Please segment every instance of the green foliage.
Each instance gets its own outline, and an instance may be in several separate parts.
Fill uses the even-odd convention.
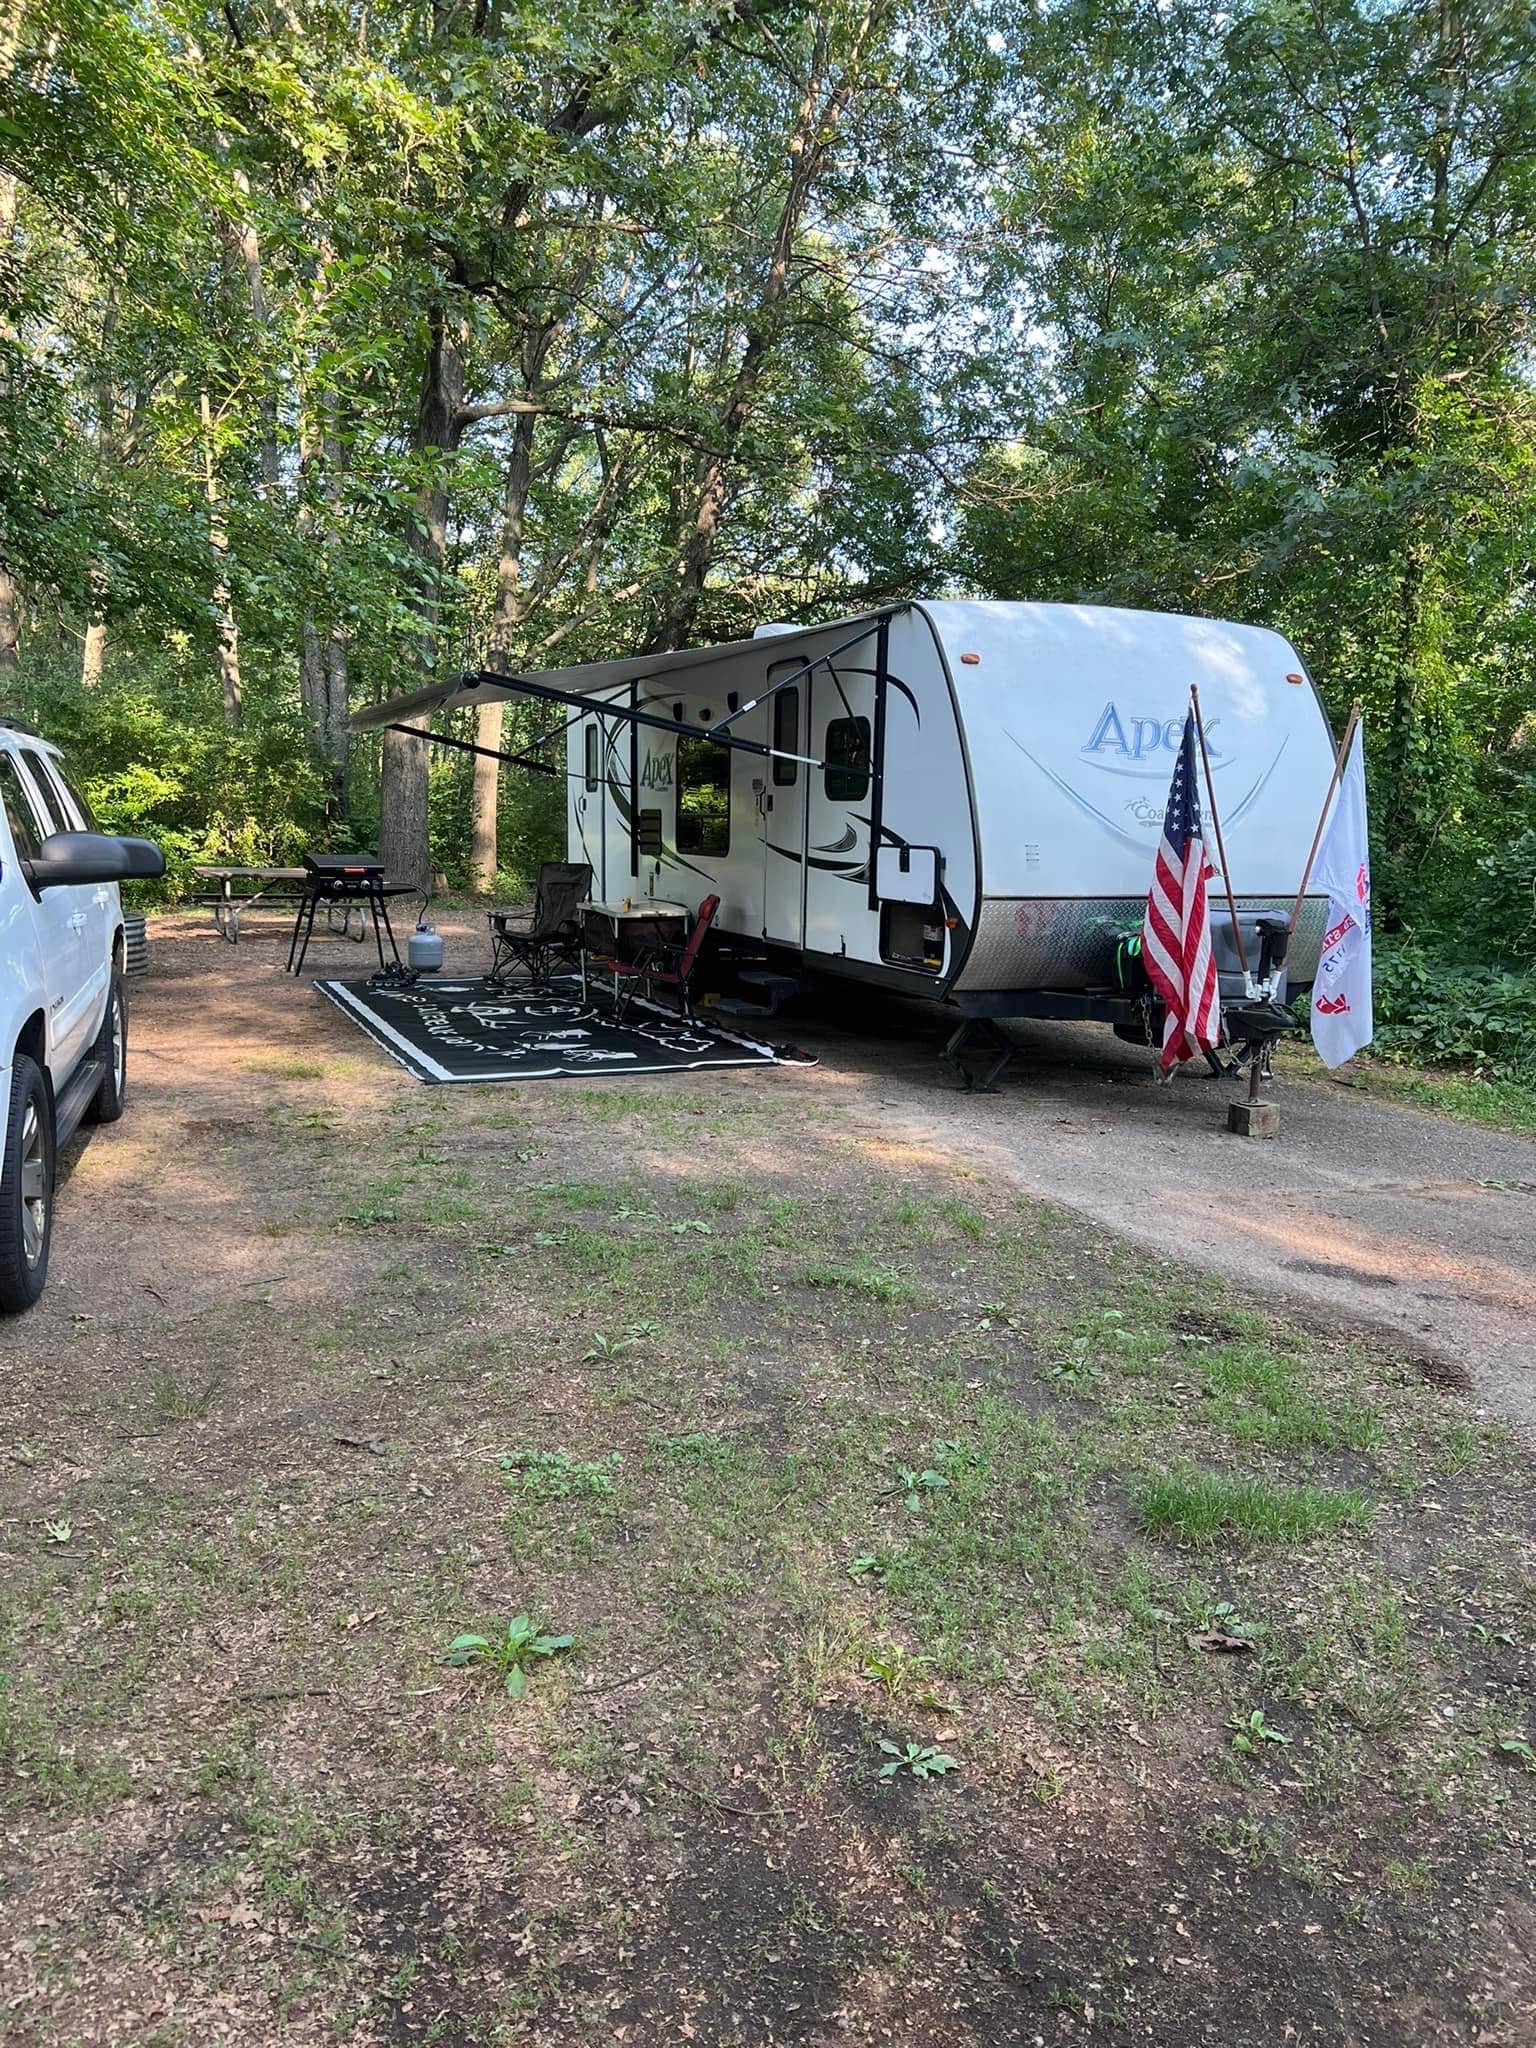
[[[863,1258],[852,1262],[818,1261],[809,1266],[804,1273],[805,1284],[811,1287],[841,1290],[892,1304],[911,1301],[920,1297],[921,1289],[895,1269]]]
[[[295,711],[279,706],[254,710],[237,733],[227,729],[211,689],[199,688],[184,656],[136,663],[136,679],[85,691],[71,685],[32,686],[21,700],[29,720],[66,750],[103,829],[153,838],[167,857],[166,895],[185,896],[201,886],[191,872],[192,864],[293,865],[303,850],[325,837],[325,788],[322,772],[309,751]]]
[[[1411,1064],[1462,1066],[1488,1081],[1536,1082],[1536,971],[1515,972],[1436,959],[1414,944],[1404,944],[1382,951],[1376,963],[1376,1051]]]
[[[1188,0],[1147,8],[1138,0],[1071,0],[1040,15],[1024,56],[1039,94],[1029,147],[1010,162],[999,265],[1013,269],[1020,324],[1050,338],[1020,379],[1020,423],[975,468],[955,539],[961,575],[988,595],[1147,604],[1273,623],[1302,649],[1337,722],[1355,695],[1364,701],[1379,930],[1418,929],[1439,953],[1515,966],[1529,957],[1533,875],[1530,790],[1536,707],[1536,629],[1529,604],[1529,537],[1536,512],[1536,418],[1524,310],[1536,281],[1536,85],[1525,55],[1528,19],[1502,5],[1446,15],[1411,0],[1348,0],[1324,14],[1248,0],[1219,11]]]
[[[1415,935],[1444,999],[1390,967],[1380,1025],[1393,1052],[1523,1075],[1524,982],[1536,918],[1536,612],[1528,602],[1536,456],[1528,313],[1536,288],[1536,74],[1518,6],[1435,11],[1418,0],[1342,0],[1323,17],[1265,0],[1066,0],[1045,9],[826,6],[735,17],[682,1],[641,11],[609,38],[575,5],[416,9],[189,10],[181,0],[28,0],[3,75],[16,226],[0,236],[0,564],[16,582],[0,645],[6,699],[68,743],[108,822],[162,839],[176,894],[196,861],[281,862],[315,841],[378,842],[380,740],[344,738],[347,709],[497,657],[515,670],[739,634],[768,617],[814,620],[936,589],[1221,612],[1280,627],[1302,648],[1336,719],[1355,695],[1365,704],[1380,930]],[[565,761],[557,741],[547,775],[503,774],[494,847],[498,886],[513,894],[564,841]],[[464,753],[435,751],[416,843],[455,887],[467,879],[475,767]],[[555,731],[549,712],[513,704],[500,743],[514,754]],[[237,641],[243,706],[226,720],[216,656]],[[902,1298],[872,1267],[832,1283]],[[949,1227],[979,1239],[986,1219],[949,1201]],[[473,740],[475,712],[439,715],[445,736]],[[105,667],[81,687],[86,629]]]
[[[519,1701],[526,1693],[530,1672],[543,1662],[570,1651],[576,1642],[573,1635],[554,1636],[540,1630],[525,1612],[511,1619],[502,1635],[489,1638],[475,1633],[459,1634],[434,1661],[450,1668],[479,1667],[495,1673],[501,1680],[507,1697]]]
[[[905,1550],[886,1550],[878,1552],[860,1553],[850,1560],[847,1569],[848,1576],[856,1582],[887,1586],[909,1569],[913,1561],[911,1553]]]
[[[1231,1715],[1225,1725],[1233,1731],[1231,1746],[1235,1753],[1251,1756],[1259,1753],[1265,1744],[1289,1746],[1292,1738],[1267,1722],[1262,1709],[1255,1709],[1245,1716],[1238,1711]]]
[[[919,1782],[935,1777],[942,1777],[959,1767],[958,1761],[935,1746],[908,1742],[903,1746],[882,1737],[878,1742],[878,1749],[890,1759],[881,1766],[878,1776],[881,1782],[892,1782],[903,1770]]]
[[[576,1461],[564,1453],[532,1449],[511,1454],[499,1460],[501,1470],[507,1474],[507,1484],[536,1499],[559,1500],[580,1496],[607,1498],[613,1495],[615,1477],[623,1462],[622,1453],[613,1452],[598,1461]]]
[[[889,1642],[875,1646],[865,1657],[862,1668],[863,1677],[881,1688],[889,1699],[900,1694],[909,1698],[916,1704],[941,1713],[953,1710],[933,1689],[927,1675],[938,1659],[923,1653],[910,1653],[899,1643]]]
[[[652,1339],[659,1334],[659,1325],[647,1318],[626,1324],[621,1335],[611,1339],[602,1333],[596,1333],[592,1343],[582,1354],[582,1362],[587,1363],[611,1360],[625,1352]]]

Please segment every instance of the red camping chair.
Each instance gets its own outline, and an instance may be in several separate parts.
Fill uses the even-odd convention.
[[[694,924],[683,944],[657,943],[631,963],[607,962],[624,980],[615,1011],[615,1020],[622,1023],[643,982],[648,994],[659,984],[674,989],[680,1013],[690,1024],[696,1022],[689,986],[708,932],[719,907],[720,897],[711,894],[700,903]]]

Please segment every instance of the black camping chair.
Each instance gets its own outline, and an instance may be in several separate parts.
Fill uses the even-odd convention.
[[[492,948],[489,979],[500,982],[518,969],[535,981],[546,982],[559,961],[576,966],[582,938],[578,907],[591,894],[592,870],[588,863],[550,862],[541,864],[532,913],[493,911],[488,914]]]

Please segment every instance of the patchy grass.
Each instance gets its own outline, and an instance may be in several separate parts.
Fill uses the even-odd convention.
[[[921,1297],[922,1289],[899,1271],[862,1258],[846,1261],[816,1261],[806,1268],[803,1277],[807,1287],[839,1290],[889,1304],[915,1301]]]
[[[1190,2042],[1379,2036],[1410,2009],[1416,2042],[1522,2035],[1536,1790],[1524,1761],[1536,1673],[1531,1491],[1519,1448],[1391,1356],[1319,1339],[947,1159],[889,1164],[793,1073],[560,1091],[424,1090],[374,1065],[311,1125],[251,1112],[233,1059],[158,1064],[122,1132],[92,1140],[78,1173],[146,1146],[167,1208],[198,1222],[143,1257],[107,1231],[111,1206],[78,1203],[67,1221],[82,1272],[116,1259],[113,1301],[72,1322],[68,1267],[43,1312],[8,1329],[0,1652],[0,1795],[8,1847],[0,1909],[9,2021],[36,2048],[105,2041],[103,2014],[164,2046],[440,2042],[574,2048],[693,2039],[726,2048],[1081,2038]],[[228,1030],[241,1057],[306,1060],[288,991],[256,983]],[[198,1119],[231,1110],[228,1141],[160,1154],[183,1091]],[[169,999],[148,983],[137,1028],[172,1030]]]
[[[1306,1486],[1288,1486],[1207,1474],[1194,1477],[1163,1476],[1146,1482],[1135,1495],[1135,1512],[1140,1525],[1153,1535],[1172,1536],[1192,1544],[1211,1544],[1228,1539],[1240,1543],[1302,1544],[1358,1523],[1368,1512],[1367,1502],[1359,1492]]]
[[[1515,1081],[1491,1080],[1452,1070],[1422,1069],[1382,1060],[1356,1060],[1348,1068],[1341,1084],[1380,1100],[1408,1104],[1495,1130],[1526,1135],[1536,1133],[1536,1087]],[[1308,1049],[1288,1046],[1283,1056],[1285,1066],[1294,1068],[1309,1079],[1326,1082],[1329,1073]]]

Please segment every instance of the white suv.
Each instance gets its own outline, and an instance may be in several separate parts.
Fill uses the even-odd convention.
[[[124,939],[118,880],[163,874],[164,856],[149,841],[102,836],[65,771],[58,750],[10,720],[0,720],[0,1178],[0,1312],[17,1312],[36,1303],[46,1282],[53,1213],[56,1154],[82,1120],[113,1121],[122,1114],[126,1079],[127,1015],[123,983]]]

